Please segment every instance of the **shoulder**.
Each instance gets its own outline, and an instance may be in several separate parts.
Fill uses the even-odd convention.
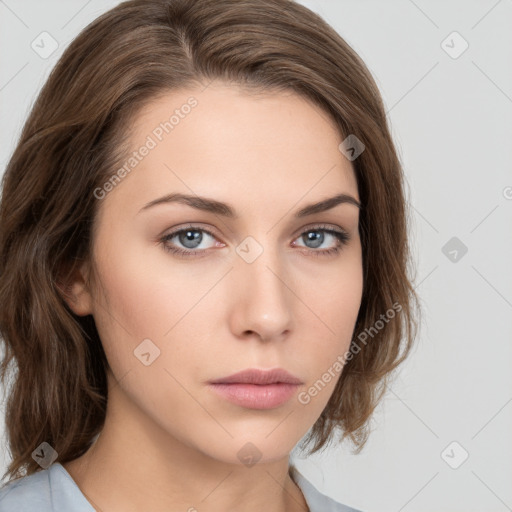
[[[93,508],[85,498],[76,484],[71,478],[61,464],[55,462],[48,469],[40,470],[32,474],[7,483],[0,487],[0,512],[53,512],[59,510],[65,510],[69,512],[94,512]]]
[[[49,477],[49,469],[42,470],[28,476],[22,477],[8,483],[0,488],[0,512],[15,510],[26,512],[36,511],[43,512],[51,512],[51,499]]]
[[[301,490],[311,512],[363,512],[340,503],[317,490],[315,486],[300,473],[295,466],[291,465],[290,468],[290,474],[292,478]]]

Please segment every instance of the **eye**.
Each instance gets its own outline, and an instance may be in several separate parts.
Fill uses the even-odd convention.
[[[197,226],[191,225],[169,233],[162,237],[160,241],[166,251],[180,256],[191,257],[202,257],[207,253],[212,246],[208,247],[200,247],[208,237],[216,240],[215,235],[207,229]],[[303,245],[292,244],[297,247],[304,247],[309,250],[305,252],[311,253],[317,256],[330,255],[338,253],[345,244],[349,241],[350,237],[346,231],[335,229],[330,226],[315,226],[304,231],[301,234],[296,240],[301,240],[307,245]],[[317,249],[326,243],[329,247],[327,249],[319,250]]]
[[[173,232],[166,235],[160,240],[165,250],[172,253],[185,256],[190,256],[194,257],[201,256],[207,251],[208,247],[200,247],[206,237],[216,238],[210,231],[200,227],[192,225]],[[181,244],[185,249],[176,246],[177,243]],[[176,238],[176,242],[171,241]],[[194,250],[199,248],[201,250]]]
[[[311,252],[318,256],[324,256],[336,254],[341,250],[343,246],[347,244],[350,239],[350,237],[346,231],[335,229],[331,227],[321,225],[323,226],[315,226],[303,232],[297,240],[303,240],[308,249],[314,249]],[[322,250],[315,250],[325,244],[326,241],[332,243],[328,244],[332,247]]]

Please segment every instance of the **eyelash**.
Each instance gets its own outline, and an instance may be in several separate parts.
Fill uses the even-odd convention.
[[[188,257],[203,257],[210,249],[194,250],[187,250],[168,245],[168,241],[181,233],[189,231],[196,231],[206,233],[214,238],[217,238],[212,232],[207,229],[197,226],[191,225],[165,235],[160,240],[165,251],[179,256]],[[343,247],[347,244],[350,238],[347,232],[335,230],[327,226],[322,225],[318,225],[303,231],[298,238],[310,232],[322,232],[330,234],[336,238],[338,242],[336,247],[324,250],[305,249],[315,256],[331,256],[340,252]]]

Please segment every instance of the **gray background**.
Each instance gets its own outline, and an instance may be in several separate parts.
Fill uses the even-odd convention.
[[[368,512],[458,512],[498,512],[512,510],[512,375],[511,368],[512,342],[512,160],[512,0],[447,1],[407,0],[300,0],[327,20],[363,58],[375,77],[384,98],[393,133],[406,173],[412,215],[411,236],[417,268],[416,288],[421,297],[424,319],[416,350],[404,365],[373,417],[371,438],[361,454],[353,456],[347,443],[306,459],[293,455],[299,469],[318,489],[339,501]],[[33,100],[63,50],[85,25],[118,1],[30,1],[0,0],[0,165],[3,172]],[[48,59],[41,58],[30,46],[43,30],[49,32],[60,46]],[[4,436],[0,471],[8,462]],[[459,56],[465,41],[470,46]]]

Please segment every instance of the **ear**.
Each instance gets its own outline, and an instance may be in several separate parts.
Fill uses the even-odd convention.
[[[75,266],[68,274],[63,273],[57,282],[57,286],[63,298],[74,313],[80,316],[85,316],[92,313],[92,296],[88,286],[89,267],[88,262],[84,262],[79,266]]]

